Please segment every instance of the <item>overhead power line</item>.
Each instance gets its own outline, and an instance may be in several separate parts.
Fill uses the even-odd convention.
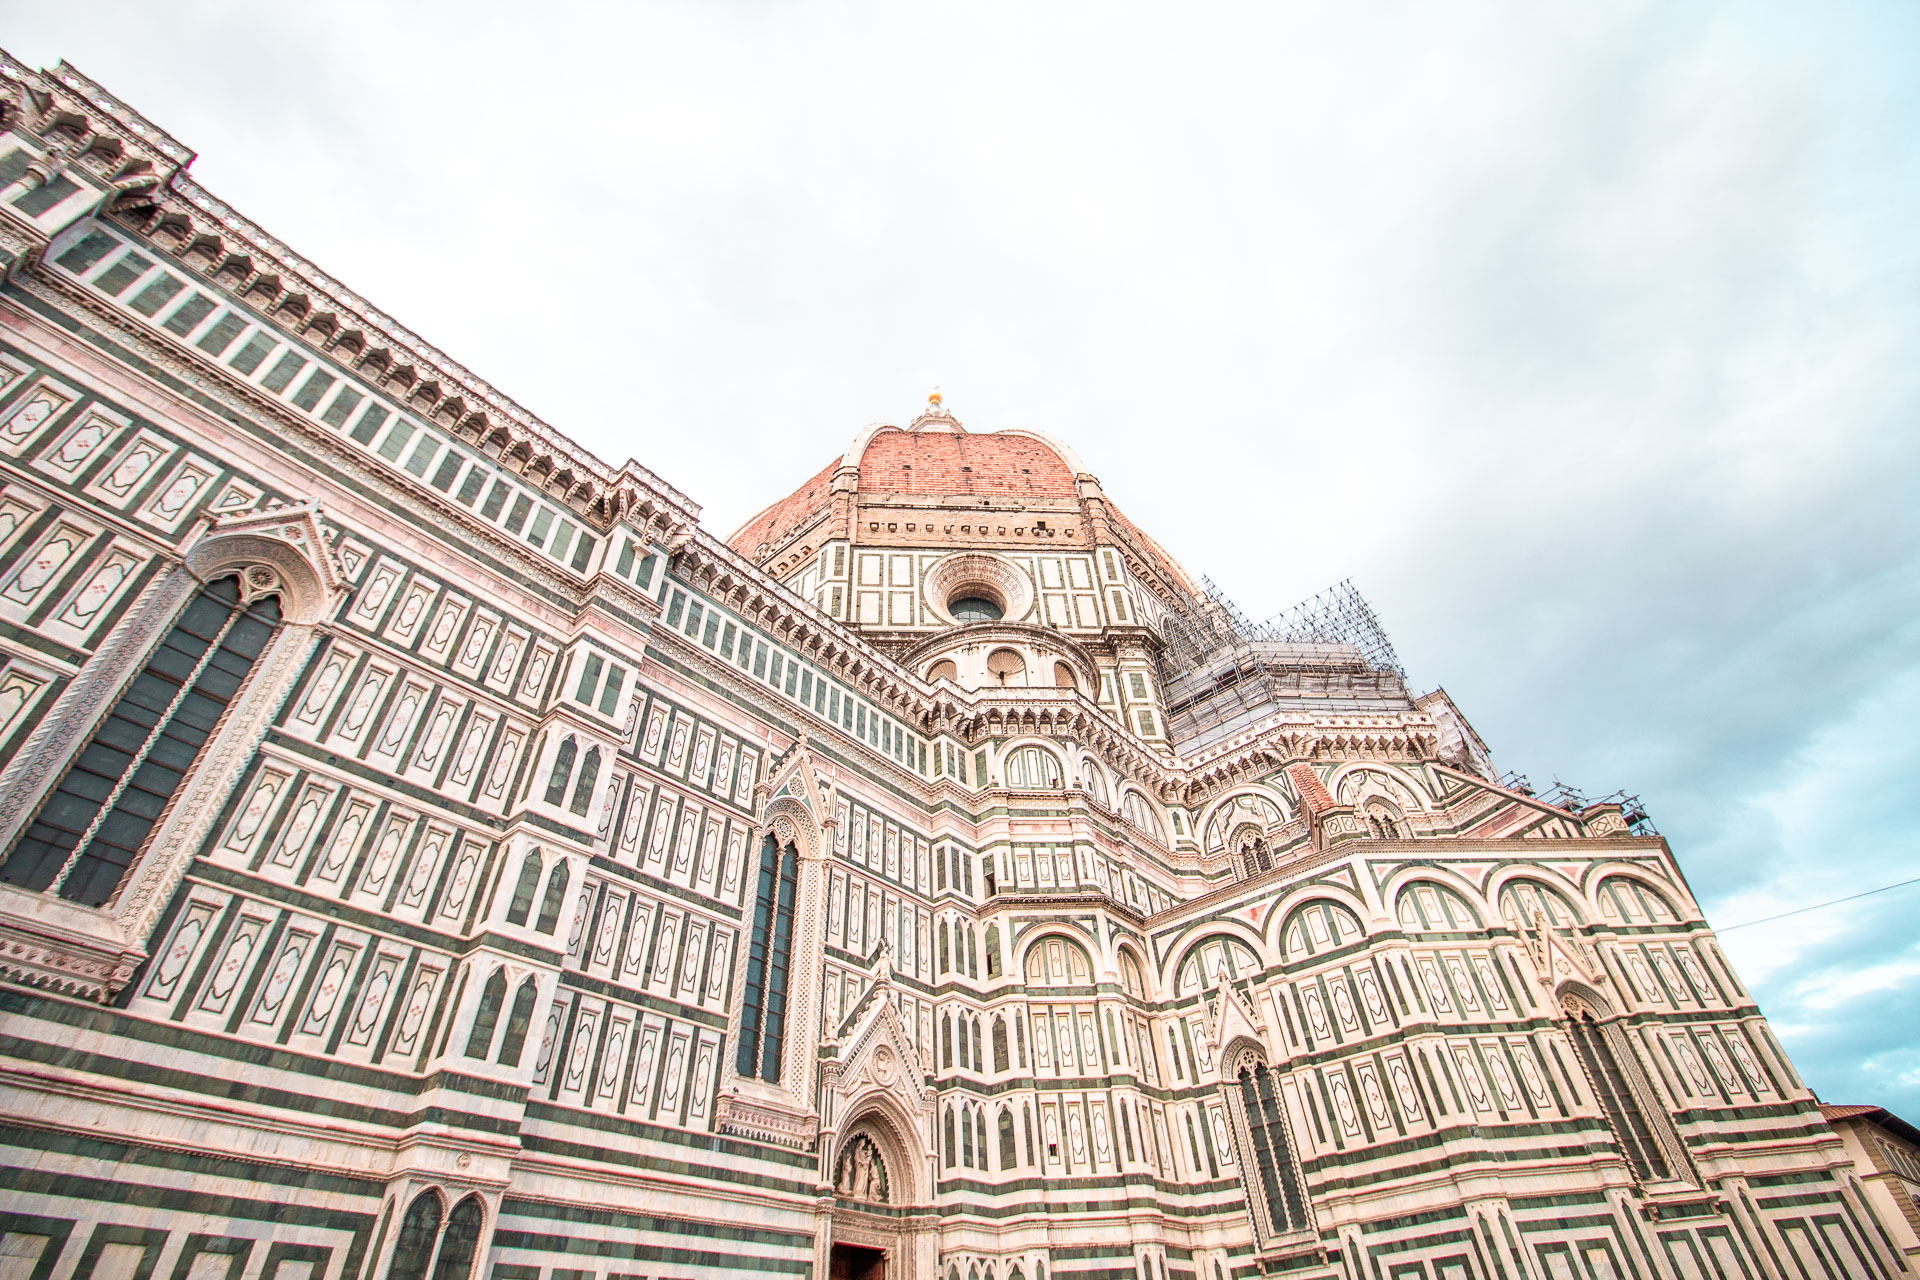
[[[1914,884],[1920,884],[1920,876],[1840,898],[1812,905],[1718,929],[1717,932],[1722,933],[1779,920],[1831,906],[1864,898]]]

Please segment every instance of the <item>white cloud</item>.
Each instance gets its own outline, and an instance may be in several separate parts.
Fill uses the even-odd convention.
[[[608,460],[634,455],[705,504],[720,532],[816,472],[866,421],[907,417],[935,381],[970,426],[1042,425],[1072,441],[1132,517],[1259,615],[1351,573],[1374,600],[1418,681],[1445,681],[1508,766],[1641,791],[1720,918],[1864,882],[1912,850],[1880,796],[1911,791],[1901,715],[1920,667],[1919,361],[1920,90],[1913,9],[1892,4],[1302,5],[1173,10],[1123,6],[625,5],[138,5],[123,1],[10,14],[11,51],[44,64],[65,56],[201,151],[201,180]],[[1829,1069],[1917,1051],[1910,1027],[1880,1018]],[[1878,1081],[1920,1112],[1920,1085],[1883,1070]],[[1891,937],[1839,967],[1895,964]],[[1836,976],[1820,989],[1854,1010],[1872,1004]]]

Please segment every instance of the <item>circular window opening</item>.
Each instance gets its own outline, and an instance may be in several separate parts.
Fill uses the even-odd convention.
[[[944,679],[957,682],[958,677],[956,664],[952,660],[944,659],[935,663],[927,672],[927,680],[931,683]]]
[[[1023,685],[1026,668],[1025,661],[1018,652],[1010,649],[997,649],[988,656],[987,663],[988,672],[1002,685]]]
[[[963,624],[977,622],[998,620],[1003,617],[1003,610],[1000,604],[984,596],[970,594],[959,596],[948,603],[948,611],[957,623]]]

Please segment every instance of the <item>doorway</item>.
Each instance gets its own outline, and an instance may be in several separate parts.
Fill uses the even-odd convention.
[[[886,1253],[879,1249],[835,1242],[831,1247],[828,1280],[886,1280]]]

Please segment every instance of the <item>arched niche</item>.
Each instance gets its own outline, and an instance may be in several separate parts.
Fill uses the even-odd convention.
[[[1437,880],[1419,879],[1403,884],[1395,898],[1395,913],[1402,929],[1415,933],[1453,933],[1476,932],[1485,927],[1480,912],[1458,889]]]
[[[1028,988],[1066,987],[1092,986],[1094,971],[1090,955],[1084,946],[1076,940],[1057,933],[1051,933],[1034,940],[1026,946],[1023,963],[1023,973]]]
[[[1342,903],[1328,897],[1315,897],[1291,908],[1286,917],[1279,934],[1283,962],[1291,964],[1334,952],[1364,938],[1366,932],[1355,912]]]
[[[1188,946],[1175,968],[1174,999],[1217,987],[1223,981],[1237,981],[1253,977],[1264,967],[1255,951],[1244,940],[1222,933],[1204,938]]]

